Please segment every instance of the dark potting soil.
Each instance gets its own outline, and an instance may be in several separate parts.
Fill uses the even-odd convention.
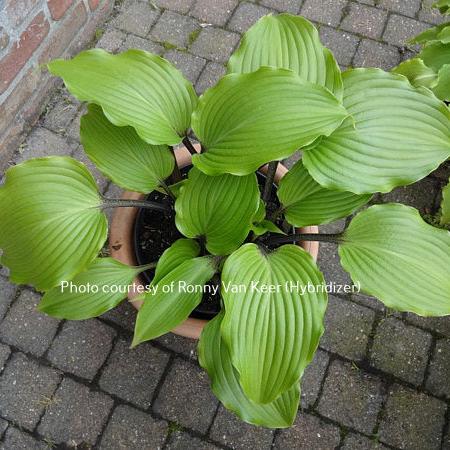
[[[172,207],[170,212],[165,212],[147,209],[140,209],[137,215],[134,230],[134,241],[135,253],[138,264],[142,265],[157,261],[165,250],[171,246],[176,240],[184,237],[178,230],[175,225],[175,213]],[[190,316],[195,318],[204,319],[211,319],[220,312],[221,306],[220,294],[205,293],[200,304],[194,310]],[[147,196],[147,200],[165,204],[173,207],[174,201],[168,195],[154,191]],[[276,195],[276,185],[273,185],[271,196],[266,208],[270,213],[280,206]],[[154,270],[149,270],[141,273],[141,279],[144,284],[149,284],[153,278],[154,274]],[[260,189],[262,192],[265,182],[265,175],[257,173]],[[220,284],[220,279],[217,274],[207,285]],[[270,238],[270,234],[266,234],[260,241],[263,245],[270,247],[266,241]],[[286,224],[278,220],[277,225],[285,231],[288,231]],[[188,168],[181,171],[184,178],[187,174]]]

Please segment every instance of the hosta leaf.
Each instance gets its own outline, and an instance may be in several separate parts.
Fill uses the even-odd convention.
[[[180,194],[175,203],[176,219],[177,228],[186,236],[191,238],[202,237],[206,238],[206,247],[210,253],[220,255],[228,254],[235,250],[246,238],[252,226],[252,220],[259,206],[259,190],[255,174],[240,177],[228,174],[213,177],[206,175],[194,167],[189,173],[188,181],[182,188]]]
[[[326,189],[316,182],[309,174],[300,159],[280,181],[277,193],[279,199],[282,205],[286,220],[292,225],[299,227],[310,225],[316,225],[328,223],[348,215],[369,201],[371,197],[371,194],[359,195],[350,192],[331,190]]]
[[[242,420],[255,425],[273,428],[283,428],[291,426],[296,417],[299,403],[300,393],[299,383],[294,384],[289,390],[283,393],[273,402],[265,404],[259,404],[252,401],[245,396],[239,383],[239,377],[237,371],[232,365],[230,355],[227,347],[221,338],[220,329],[223,317],[223,311],[206,325],[202,332],[198,346],[199,363],[207,372],[211,381],[211,387],[214,393],[224,406],[238,415]]]
[[[418,58],[412,58],[414,59],[407,60],[403,62],[393,69],[392,72],[406,76],[409,80],[412,85],[416,87],[423,86],[431,89],[437,82],[437,73],[432,69],[426,66],[422,59]]]
[[[224,265],[222,275],[222,293],[225,309],[225,315],[222,325],[222,336],[230,351],[233,364],[239,374],[240,383],[244,392],[249,399],[258,403],[269,403],[298,382],[305,368],[311,361],[323,331],[323,318],[328,297],[323,290],[324,279],[309,254],[295,245],[285,245],[270,253],[264,253],[256,244],[246,244],[229,256]],[[322,287],[304,293],[290,289],[292,285],[307,287],[309,282],[313,287]],[[279,292],[261,291],[264,284],[268,287],[280,285]],[[246,286],[237,293],[227,287]]]
[[[445,44],[438,42],[425,46],[417,56],[422,59],[427,66],[432,68],[437,73],[444,64],[450,64],[450,44]]]
[[[192,126],[197,136],[206,149],[205,153],[193,156],[193,164],[205,173],[212,175],[227,173],[245,175],[255,171],[259,167],[271,160],[280,160],[289,156],[299,148],[312,142],[320,135],[329,135],[339,126],[348,114],[336,98],[325,88],[302,80],[299,76],[288,70],[265,67],[253,73],[228,75],[221,79],[217,85],[207,91],[201,98],[192,119]]]
[[[30,160],[9,169],[6,173],[6,181],[4,186],[0,187],[0,247],[3,251],[1,262],[10,269],[12,281],[19,284],[23,283],[32,284],[39,290],[46,290],[56,286],[61,280],[69,280],[92,261],[97,256],[107,237],[107,219],[99,208],[102,203],[95,181],[84,165],[69,157],[50,157]]]
[[[450,30],[450,22],[447,22],[428,29],[408,41],[412,44],[422,44],[422,45],[430,43],[434,41],[438,41],[446,43],[446,35],[447,33],[443,30]],[[443,31],[445,32],[442,34]]]
[[[175,163],[174,159],[168,147],[164,145],[157,146],[146,143],[139,137],[134,129],[128,126],[118,127],[109,122],[98,105],[91,104],[86,115],[81,118],[80,137],[86,153],[104,175],[111,179],[117,185],[125,189],[146,193],[153,191],[171,174]]]
[[[163,253],[158,261],[152,283],[156,285],[167,275],[178,266],[187,260],[197,257],[200,252],[200,247],[196,241],[189,239],[178,239],[166,250]]]
[[[38,309],[48,315],[63,319],[74,320],[82,320],[99,316],[117,306],[128,295],[128,287],[132,285],[134,278],[144,269],[137,267],[131,267],[111,258],[99,258],[92,262],[87,269],[75,276],[69,285],[63,283],[47,292],[40,303]],[[90,290],[85,291],[88,285]]]
[[[377,69],[355,69],[344,72],[344,104],[355,121],[346,120],[342,126],[329,137],[323,137],[317,146],[304,152],[303,163],[315,180],[325,187],[332,189],[344,190],[360,194],[378,192],[388,192],[395,187],[412,183],[424,177],[450,156],[450,113],[447,107],[427,90],[413,88],[404,77]]]
[[[338,98],[342,99],[342,83],[341,72],[338,65],[331,52],[321,44],[318,31],[311,22],[302,17],[288,14],[281,14],[276,16],[268,15],[263,17],[246,32],[237,51],[231,57],[228,64],[228,73],[243,73],[252,72],[263,66],[270,66],[280,68],[291,69],[304,79],[313,83],[321,85],[329,89]]]
[[[252,229],[253,232],[256,236],[260,236],[268,232],[280,234],[286,234],[275,224],[269,220],[262,220],[262,221],[254,223],[253,222]]]
[[[450,64],[445,64],[440,68],[438,75],[437,85],[433,89],[433,91],[437,97],[441,99],[441,100],[450,101]]]
[[[449,275],[450,259],[450,234],[447,230],[438,229],[424,222],[416,209],[399,204],[375,205],[360,213],[354,218],[345,232],[339,250],[342,265],[350,274],[354,282],[359,282],[363,291],[378,298],[389,307],[401,311],[408,311],[425,316],[438,316],[450,314],[450,279]]]
[[[141,308],[138,313],[135,327],[135,331],[132,345],[135,346],[142,342],[153,339],[170,331],[185,320],[196,306],[201,302],[202,294],[200,288],[213,276],[217,269],[217,259],[209,256],[187,259],[166,275],[156,284],[152,283],[156,291],[150,291],[138,299],[144,300]],[[197,288],[192,292],[187,291],[192,287]]]
[[[433,7],[438,8],[441,14],[450,14],[450,0],[438,0],[437,2],[433,4]]]
[[[441,217],[440,221],[442,225],[449,224],[450,222],[450,179],[449,182],[444,188],[442,192],[441,213]]]
[[[158,145],[162,144],[173,145],[178,144],[189,128],[191,114],[197,103],[197,97],[192,86],[175,67],[159,56],[140,50],[129,50],[114,56],[101,49],[92,49],[80,53],[72,60],[55,60],[47,64],[51,73],[61,77],[70,92],[80,100],[95,103],[101,106],[107,118],[116,126],[132,125],[143,140],[151,144]]]

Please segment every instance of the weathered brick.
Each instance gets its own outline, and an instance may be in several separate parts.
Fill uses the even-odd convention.
[[[426,386],[429,391],[438,396],[444,396],[450,399],[450,340],[446,339],[437,340],[435,351],[430,363],[428,377],[426,381]]]
[[[441,440],[441,435],[444,422],[446,407],[445,403],[429,396],[395,384],[390,390],[378,434],[381,441],[387,444],[403,449],[424,449],[431,450],[440,448]]]
[[[0,321],[5,315],[16,294],[16,287],[12,284],[5,278],[2,276],[0,276]]]
[[[238,34],[226,31],[219,28],[209,27],[202,29],[199,35],[190,48],[191,52],[204,58],[218,62],[226,62],[239,40],[239,36]]]
[[[113,329],[97,320],[96,319],[83,321],[70,321],[65,323],[59,333],[54,340],[49,350],[47,357],[52,364],[66,372],[69,372],[81,377],[89,379],[93,378],[106,359],[111,349],[113,340],[115,333]]]
[[[61,134],[66,132],[69,125],[74,118],[78,110],[80,104],[76,99],[66,92],[58,92],[56,103],[47,106],[47,112],[43,120],[44,127]]]
[[[101,48],[107,51],[112,53],[116,53],[121,47],[126,37],[126,34],[120,30],[114,29],[108,29],[101,37],[96,44],[96,48]]]
[[[66,133],[68,138],[69,138],[71,143],[74,148],[78,148],[79,143],[80,139],[80,121],[82,116],[87,113],[87,109],[86,105],[82,105],[72,122],[68,128],[67,133]]]
[[[136,450],[145,449],[162,448],[164,443],[168,428],[167,423],[163,421],[154,419],[148,414],[143,413],[129,406],[121,405],[116,407],[104,433],[101,442],[100,448],[105,450],[118,449]]]
[[[96,166],[89,158],[85,152],[82,146],[80,145],[73,155],[74,158],[85,164],[90,173],[92,174],[99,188],[99,191],[102,192],[106,189],[108,183],[108,179],[98,170]]]
[[[350,299],[356,303],[370,308],[376,311],[384,312],[386,309],[384,305],[381,301],[374,297],[362,294],[362,293],[351,294]]]
[[[5,366],[5,364],[11,353],[11,351],[10,349],[7,345],[3,344],[0,343],[0,373],[2,372]]]
[[[56,332],[59,321],[42,313],[38,312],[36,308],[40,300],[40,295],[25,289],[20,294],[16,301],[14,302],[0,326],[0,338],[5,342],[37,356],[42,356],[49,346]]]
[[[159,7],[170,10],[185,14],[188,12],[194,2],[194,0],[154,0],[154,4]]]
[[[135,308],[127,301],[123,301],[119,306],[107,312],[100,317],[119,326],[128,331],[133,331],[136,319],[137,312]],[[105,194],[109,198],[119,198],[121,195],[112,195],[112,191],[109,187]],[[117,187],[118,191],[120,188]],[[113,185],[111,185],[115,187],[117,186]]]
[[[213,24],[219,26],[223,26],[227,21],[238,4],[239,0],[198,0],[195,5],[190,14],[197,18],[203,23]]]
[[[301,14],[307,18],[314,21],[326,24],[330,26],[336,26],[340,23],[343,11],[347,3],[345,0],[305,0],[305,1],[301,9]]]
[[[76,446],[82,443],[85,445],[94,445],[107,419],[109,413],[113,405],[113,400],[108,396],[103,393],[91,391],[86,386],[65,377],[55,393],[51,402],[47,407],[46,411],[38,427],[38,432],[43,435],[51,439],[55,444],[64,444],[72,446]]]
[[[4,420],[5,419],[0,419],[0,439],[2,438],[5,432],[8,427],[9,424],[8,421]]]
[[[100,387],[106,391],[138,406],[145,408],[149,407],[153,393],[163,373],[169,359],[169,355],[155,348],[148,343],[141,344],[134,349],[130,349],[130,343],[123,339],[119,339],[110,357],[99,381]]]
[[[432,24],[438,24],[442,23],[446,21],[446,16],[440,14],[438,9],[432,7],[432,5],[437,2],[434,0],[422,0],[422,7],[418,15],[419,20],[422,21],[428,22]]]
[[[213,62],[209,62],[205,67],[199,78],[195,87],[197,92],[197,93],[201,94],[207,89],[213,86],[218,82],[221,77],[225,75],[226,70],[224,66],[220,64]]]
[[[206,373],[197,366],[181,359],[176,359],[173,364],[162,386],[153,406],[154,410],[163,417],[169,420],[177,422],[184,426],[204,433],[210,425],[218,403],[211,391]]]
[[[4,27],[0,27],[0,51],[4,49],[8,46],[10,39],[8,34]]]
[[[390,70],[400,62],[400,56],[398,48],[385,44],[371,40],[363,39],[360,44],[356,53],[353,63],[354,67],[374,67],[381,68],[385,70]]]
[[[315,354],[313,360],[309,366],[307,366],[301,379],[301,396],[300,407],[303,409],[307,409],[313,406],[316,402],[329,360],[328,354],[322,350],[318,349]]]
[[[418,316],[412,313],[406,313],[406,320],[411,323],[420,327],[431,330],[435,332],[450,338],[450,316],[438,317],[424,317]]]
[[[147,51],[156,54],[161,55],[165,49],[161,45],[148,39],[145,39],[129,34],[119,49],[122,51],[129,49],[135,48]]]
[[[270,10],[264,7],[251,3],[244,2],[239,4],[238,8],[235,11],[228,24],[228,28],[234,31],[241,33],[245,32],[251,26],[259,19],[270,12]]]
[[[376,330],[373,345],[370,354],[370,360],[372,365],[379,369],[392,374],[408,382],[418,385],[422,383],[427,363],[429,351],[432,339],[430,334],[414,327],[406,325],[401,321],[394,318],[389,318],[382,321],[378,326]]]
[[[20,426],[30,431],[34,429],[53,394],[60,379],[59,373],[50,368],[39,365],[20,353],[15,353],[11,358],[0,378],[0,390],[1,394],[0,407],[0,415],[6,419],[14,421]]]
[[[22,68],[26,63],[33,53],[40,45],[49,32],[49,23],[42,12],[35,17],[25,31],[21,35],[18,41],[12,46],[7,55],[0,60],[0,94],[2,94],[8,87]]]
[[[375,312],[368,308],[357,305],[347,300],[333,296],[329,296],[328,306],[325,318],[325,332],[320,341],[320,346],[326,350],[339,354],[349,359],[360,360],[364,358],[366,351],[368,340],[375,317]]]
[[[180,70],[189,81],[194,84],[198,78],[202,70],[206,63],[205,59],[190,54],[185,52],[181,52],[177,50],[170,50],[163,56],[168,60]]]
[[[173,333],[167,333],[154,340],[163,346],[177,353],[182,354],[194,360],[198,357],[196,353],[198,341],[196,340],[180,336]]]
[[[293,14],[298,14],[302,0],[260,0],[260,4],[279,11],[281,12],[285,12]]]
[[[350,33],[338,30],[325,26],[321,26],[319,31],[322,43],[332,51],[338,63],[342,66],[346,66],[350,65],[358,45],[359,39],[358,37]]]
[[[150,2],[137,2],[132,4],[118,15],[111,24],[116,27],[139,36],[144,37],[148,34],[152,26],[156,21],[159,16],[159,11],[152,8]]]
[[[327,282],[337,285],[348,286],[352,286],[352,281],[349,274],[342,268],[337,250],[336,245],[331,243],[321,243],[319,249],[318,261],[317,262],[320,269],[323,273]]]
[[[47,4],[50,11],[51,15],[54,20],[58,20],[62,18],[73,2],[73,0],[47,0]]]
[[[293,426],[287,429],[283,430],[276,436],[274,444],[274,449],[302,449],[306,450],[315,449],[332,449],[338,446],[340,439],[340,433],[339,428],[333,425],[326,423],[318,417],[303,413],[299,413]]]
[[[387,16],[387,12],[379,9],[364,5],[350,3],[350,7],[348,13],[344,18],[341,24],[341,28],[345,30],[360,34],[364,36],[376,39],[381,36]]]
[[[198,22],[193,18],[170,11],[164,11],[152,31],[151,34],[152,39],[165,44],[170,44],[179,47],[186,48],[191,43],[192,37],[197,31],[199,28]]]
[[[272,430],[262,427],[257,427],[246,423],[241,420],[233,413],[228,411],[221,405],[213,423],[210,433],[212,439],[224,445],[234,449],[243,450],[251,448],[257,448],[261,450],[270,449],[272,444],[273,436]]]
[[[91,11],[95,11],[98,7],[100,2],[100,0],[88,0],[89,6]]]
[[[12,426],[10,426],[7,430],[2,444],[0,441],[0,450],[48,450],[48,445],[44,442],[36,440],[33,436]]]
[[[389,10],[395,12],[412,17],[414,17],[419,10],[421,6],[421,0],[382,0],[378,2],[378,6]]]
[[[354,433],[350,433],[346,435],[343,443],[342,450],[388,450],[388,447],[378,442],[374,439],[370,439],[364,436]]]
[[[366,434],[371,434],[375,426],[378,414],[381,406],[382,398],[381,390],[382,385],[379,379],[356,368],[347,363],[343,363],[336,360],[331,363],[318,407],[318,411],[324,416],[337,421],[345,426],[351,427]]]
[[[408,40],[428,28],[426,24],[413,19],[398,15],[392,14],[389,18],[383,37],[384,40],[393,45],[402,46],[406,45]]]
[[[196,437],[192,436],[185,432],[180,431],[176,431],[170,435],[169,441],[166,447],[167,450],[185,450],[189,449],[202,450],[217,450],[220,448]]]

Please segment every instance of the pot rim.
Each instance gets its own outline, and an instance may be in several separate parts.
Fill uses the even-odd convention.
[[[138,208],[116,208],[113,215],[110,228],[109,245],[110,253],[112,257],[125,264],[133,266],[137,265],[132,236]],[[187,320],[172,330],[173,333],[189,338],[198,339],[204,326],[208,323],[208,320],[189,317]],[[142,300],[132,301],[142,290],[143,285],[139,277],[135,277],[132,288],[128,295],[128,300],[135,308],[139,310],[142,304]],[[180,169],[191,163],[191,154],[183,145],[175,151],[175,156]],[[317,259],[319,247],[319,242],[315,241],[306,241],[298,244],[312,256],[315,262]],[[145,194],[129,191],[125,191],[120,198],[125,199],[140,200],[145,198]],[[274,181],[278,184],[280,180],[289,170],[280,163],[277,168]],[[298,229],[299,232],[310,233],[318,233],[318,226],[309,226]],[[200,144],[194,144],[195,151],[200,152]],[[262,173],[267,173],[267,165],[261,168]]]

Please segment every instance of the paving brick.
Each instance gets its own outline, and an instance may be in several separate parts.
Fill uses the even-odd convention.
[[[376,311],[385,312],[386,310],[385,306],[384,305],[381,301],[374,297],[362,294],[363,293],[359,293],[355,294],[352,294],[350,297],[351,300],[363,306],[365,306],[375,310]]]
[[[122,31],[115,29],[108,29],[102,36],[98,41],[96,45],[97,48],[101,48],[105,50],[110,52],[115,53],[119,50],[122,44],[126,37],[126,34]]]
[[[210,437],[214,440],[228,447],[239,450],[245,450],[251,448],[257,448],[261,450],[265,449],[269,450],[272,446],[273,434],[272,430],[263,427],[259,427],[248,424],[239,419],[234,413],[230,412],[221,405],[213,423],[210,433]]]
[[[228,28],[234,31],[241,33],[245,32],[251,26],[259,19],[264,16],[270,13],[271,11],[264,7],[252,3],[244,2],[239,4],[238,8],[235,11],[228,24]]]
[[[227,21],[238,4],[240,0],[198,0],[195,5],[190,14],[197,18],[203,23],[213,24],[219,26],[223,26]]]
[[[115,409],[102,438],[100,449],[123,449],[132,450],[151,449],[162,448],[165,440],[168,428],[167,423],[160,420],[156,420],[149,415],[141,412],[129,406],[121,405]]]
[[[65,13],[69,8],[73,2],[73,0],[48,0],[47,2],[51,15],[54,20],[59,20]]]
[[[307,450],[314,449],[332,449],[338,446],[340,439],[340,432],[339,428],[333,425],[326,423],[319,418],[308,414],[300,413],[292,427],[281,431],[275,438],[274,449],[303,449]]]
[[[239,40],[239,36],[238,34],[226,31],[219,28],[208,27],[201,30],[199,35],[190,48],[191,52],[197,55],[216,62],[227,62],[232,52]]]
[[[37,440],[29,434],[14,427],[10,426],[7,430],[2,444],[0,441],[0,450],[48,450],[49,446],[45,443]]]
[[[350,7],[347,14],[342,21],[341,26],[342,29],[375,39],[381,37],[387,15],[386,11],[364,5],[354,3],[350,3]]]
[[[409,389],[395,384],[390,390],[378,434],[381,441],[402,449],[424,449],[431,450],[440,448],[442,431],[446,407],[445,403],[421,393]]]
[[[313,406],[316,402],[329,360],[328,354],[322,350],[318,349],[315,354],[313,360],[307,368],[306,368],[301,380],[301,398],[300,405],[302,409],[307,409]]]
[[[178,68],[191,83],[195,84],[206,63],[205,59],[197,56],[192,55],[188,53],[175,50],[170,50],[163,56]]]
[[[112,347],[112,341],[116,333],[112,328],[95,319],[83,321],[71,321],[64,323],[60,332],[54,340],[49,350],[47,357],[50,362],[60,369],[91,380],[95,375],[106,359]]]
[[[352,286],[353,284],[349,274],[342,268],[336,245],[331,243],[320,243],[318,259],[317,263],[320,269],[323,273],[327,282],[337,285],[345,285]]]
[[[130,49],[139,49],[147,51],[156,54],[161,55],[165,49],[160,45],[150,40],[141,38],[130,34],[126,38],[122,45],[120,46],[120,50],[123,51]]]
[[[338,30],[325,26],[321,26],[319,30],[320,36],[323,44],[331,50],[339,64],[345,66],[350,65],[358,45],[359,39],[358,37],[350,33]]]
[[[15,353],[11,358],[0,378],[0,390],[1,394],[0,403],[0,414],[3,418],[14,421],[20,426],[28,430],[32,431],[38,422],[49,400],[52,396],[60,379],[59,373],[50,368],[39,365],[20,353]]]
[[[134,328],[137,312],[130,302],[124,300],[119,306],[107,312],[100,317],[119,326],[128,331],[133,332]]]
[[[412,17],[414,17],[419,10],[421,6],[421,0],[381,0],[378,2],[378,6],[389,10],[395,12]]]
[[[394,14],[392,14],[389,18],[383,37],[384,40],[393,45],[402,46],[406,45],[408,40],[428,28],[428,25],[417,20]]]
[[[356,368],[347,363],[343,363],[335,359],[331,364],[328,371],[328,375],[325,381],[320,401],[319,400],[318,411],[324,416],[337,421],[346,426],[350,427],[367,434],[371,434],[375,426],[382,400],[382,385],[379,379]]]
[[[124,190],[112,183],[110,183],[105,192],[105,197],[108,198],[113,198],[117,199],[120,198],[123,193],[123,191]],[[114,208],[109,208],[104,211],[104,212],[108,219],[109,223],[111,223],[112,217],[114,213]],[[113,314],[117,314],[115,312],[116,308],[110,312]],[[134,324],[133,323],[132,329],[134,328]]]
[[[297,14],[299,12],[302,0],[260,0],[260,4],[276,10],[281,12],[285,12],[293,14]]]
[[[432,5],[437,2],[434,0],[422,0],[422,7],[418,15],[419,20],[427,22],[431,24],[438,24],[442,23],[446,21],[446,16],[441,15],[438,10],[432,7]]]
[[[152,38],[159,42],[166,43],[179,47],[186,48],[191,42],[193,34],[199,29],[198,21],[190,17],[181,15],[171,11],[164,11],[163,13],[154,27],[151,33]]]
[[[16,286],[10,283],[7,279],[0,275],[0,321],[5,315],[16,294]]]
[[[196,340],[180,336],[173,333],[168,333],[161,336],[154,341],[157,342],[167,348],[177,353],[182,354],[194,360],[197,358],[197,347],[198,341]]]
[[[343,11],[347,3],[347,0],[305,0],[301,10],[301,15],[311,20],[331,26],[336,26],[340,23]]]
[[[73,97],[65,91],[58,93],[57,101],[51,108],[47,107],[47,111],[42,124],[47,128],[57,133],[64,133],[71,122],[74,118],[78,110],[80,103]]]
[[[156,21],[159,16],[159,11],[153,8],[150,2],[137,2],[132,4],[122,12],[113,20],[112,25],[125,31],[144,37],[148,34],[152,26]]]
[[[83,146],[80,145],[74,153],[73,157],[84,164],[88,170],[93,176],[96,182],[100,192],[104,192],[108,184],[108,179],[104,176],[102,174],[97,168],[95,164],[91,161],[85,152]]]
[[[208,442],[204,441],[192,436],[185,432],[180,431],[176,431],[171,434],[169,441],[166,447],[167,450],[186,450],[190,449],[201,450],[218,450],[218,447]]]
[[[183,14],[187,13],[193,4],[195,0],[153,0],[153,3],[157,6],[161,8],[167,9],[178,12]]]
[[[47,408],[45,413],[38,427],[38,432],[43,435],[51,439],[54,443],[75,446],[82,444],[87,445],[94,445],[106,422],[110,411],[113,405],[113,400],[104,393],[91,391],[85,386],[68,378],[65,378],[55,393],[53,400]]]
[[[364,436],[354,433],[350,433],[346,435],[343,443],[342,450],[387,450],[389,448],[373,439],[370,439]]]
[[[360,360],[364,358],[370,333],[371,333],[373,324],[375,317],[375,312],[368,308],[357,305],[347,300],[333,296],[329,296],[328,306],[325,318],[325,332],[320,341],[320,346],[326,350],[339,354],[349,359]]]
[[[133,349],[129,349],[131,343],[121,338],[116,344],[99,381],[100,387],[104,390],[138,406],[145,408],[149,407],[155,389],[163,373],[169,358],[168,354],[155,348],[148,343],[142,344]]]
[[[370,360],[372,365],[379,369],[394,375],[405,381],[418,385],[422,383],[427,363],[429,351],[432,339],[430,334],[419,329],[405,324],[394,318],[389,318],[382,321],[378,326],[375,333],[373,344],[370,354]]]
[[[8,421],[4,420],[5,419],[0,419],[0,438],[2,438],[5,432],[8,427],[9,424]]]
[[[444,396],[450,399],[450,340],[447,339],[437,340],[435,351],[430,363],[428,377],[426,383],[426,387],[429,391],[438,396]]]
[[[225,67],[221,64],[213,62],[209,62],[205,67],[198,80],[195,87],[198,94],[202,94],[205,90],[213,86],[218,82],[221,77],[225,75],[226,71]]]
[[[7,345],[3,344],[0,343],[0,373],[2,372],[5,366],[5,364],[11,353],[11,351],[10,349]]]
[[[25,141],[22,152],[16,157],[16,162],[19,163],[32,158],[51,156],[66,156],[71,154],[76,149],[75,145],[68,143],[65,138],[55,133],[44,128],[38,127],[33,130]]]
[[[385,70],[389,70],[396,66],[400,61],[400,54],[398,48],[372,40],[364,39],[360,43],[353,62],[353,66],[358,67],[377,67]]]
[[[56,332],[59,322],[58,320],[42,313],[38,312],[36,308],[40,300],[40,295],[28,290],[23,290],[16,301],[14,302],[0,326],[0,338],[5,342],[37,356],[42,356],[49,346]]]
[[[180,359],[175,360],[153,405],[154,410],[163,417],[169,420],[174,421],[186,427],[205,433],[212,421],[213,415],[216,409],[218,402],[211,391],[207,374],[196,365]]]
[[[411,323],[420,327],[431,330],[447,337],[450,337],[450,316],[440,317],[424,317],[418,316],[412,313],[406,313],[406,320]]]

